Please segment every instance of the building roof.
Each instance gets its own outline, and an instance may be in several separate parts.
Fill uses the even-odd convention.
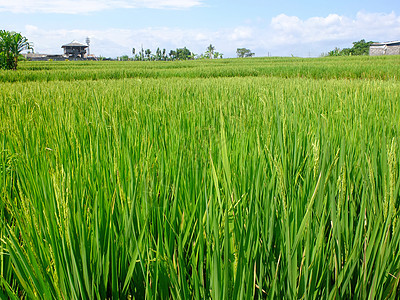
[[[400,44],[400,41],[390,41],[390,42],[374,43],[371,44],[371,46],[382,46],[387,45]]]
[[[88,45],[84,44],[81,43],[75,40],[70,43],[62,46],[61,47],[61,48],[68,47],[88,47]]]

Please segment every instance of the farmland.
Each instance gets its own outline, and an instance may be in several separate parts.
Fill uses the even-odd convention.
[[[366,299],[398,298],[400,294],[399,146],[400,128],[400,57],[272,58],[233,59],[175,62],[23,62],[18,71],[0,71],[0,253],[0,297],[59,299],[154,298],[164,299],[237,298],[345,298]]]

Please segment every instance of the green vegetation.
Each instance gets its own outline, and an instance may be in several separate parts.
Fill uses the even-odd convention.
[[[157,299],[224,298],[398,299],[400,275],[399,164],[400,108],[399,57],[337,57],[320,59],[267,58],[173,62],[23,62],[18,72],[0,71],[0,200],[0,298],[89,299]]]
[[[271,76],[285,78],[342,79],[400,79],[400,60],[396,57],[385,56],[379,57],[359,56],[361,57],[329,57],[312,59],[306,58],[253,58],[249,60],[228,59],[216,60],[173,61],[167,63],[161,62],[140,61],[136,62],[119,62],[103,61],[95,62],[89,61],[73,62],[24,62],[16,72],[0,72],[0,82],[52,81],[56,80],[63,81],[113,79],[138,78],[204,78],[249,77],[258,77]]]
[[[178,48],[175,50],[170,50],[168,53],[165,48],[162,50],[158,47],[154,55],[150,49],[145,50],[142,48],[138,53],[134,47],[132,50],[133,58],[130,60],[136,61],[180,61],[185,60],[204,59],[223,58],[223,54],[219,52],[215,51],[215,47],[211,44],[207,48],[207,50],[204,54],[196,55],[186,47],[182,48]],[[131,59],[126,55],[118,58],[123,61],[127,61]]]
[[[0,69],[16,70],[18,65],[19,56],[23,50],[32,49],[31,45],[29,44],[28,40],[19,33],[6,31],[7,30],[0,30]]]
[[[237,48],[236,54],[237,52],[237,57],[240,58],[251,57],[255,55],[256,54],[250,51],[252,50],[245,48]]]
[[[143,47],[137,54],[135,48],[132,49],[133,56],[132,60],[137,61],[163,61],[186,60],[190,60],[194,59],[194,54],[188,49],[185,47],[183,48],[178,48],[175,50],[171,50],[167,53],[166,49],[161,50],[160,48],[157,48],[156,53],[152,55],[152,51],[149,49],[144,50]],[[127,55],[120,58],[124,61],[130,60]]]
[[[336,48],[328,53],[328,56],[343,56],[364,55],[369,55],[369,49],[370,45],[374,42],[371,41],[367,42],[363,39],[357,42],[353,42],[353,47],[351,48],[346,48],[342,49]]]

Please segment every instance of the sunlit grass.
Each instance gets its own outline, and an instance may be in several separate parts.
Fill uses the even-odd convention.
[[[295,61],[301,65],[299,74],[289,60],[275,69],[271,66],[274,77],[247,73],[258,69],[264,60],[260,59],[223,62],[152,63],[147,78],[131,78],[105,79],[111,74],[127,72],[138,65],[100,63],[110,68],[98,71],[97,80],[69,81],[76,74],[90,80],[90,73],[77,63],[70,71],[52,62],[50,73],[43,78],[33,71],[20,71],[30,82],[3,83],[0,87],[0,143],[1,241],[0,245],[1,297],[58,299],[193,298],[313,298],[395,299],[399,297],[400,263],[399,187],[400,85],[391,71],[381,78],[379,72],[369,68],[365,76],[334,79],[343,66],[324,68],[324,63],[334,64],[335,60]],[[389,60],[373,60],[380,70],[393,70]],[[356,74],[364,61],[352,59],[355,68],[348,67],[349,74]],[[325,72],[320,76],[301,76],[305,68]],[[285,68],[291,69],[288,76],[280,72]],[[25,68],[45,65],[30,63]],[[237,77],[242,71],[250,77]],[[231,65],[238,66],[236,75]],[[59,74],[67,74],[64,82]]]

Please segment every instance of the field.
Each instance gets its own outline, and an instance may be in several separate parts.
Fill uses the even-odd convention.
[[[297,298],[310,299],[395,299],[400,297],[400,183],[399,176],[400,140],[400,57],[264,58],[177,62],[24,62],[18,71],[0,71],[0,298],[53,299],[205,299]]]

